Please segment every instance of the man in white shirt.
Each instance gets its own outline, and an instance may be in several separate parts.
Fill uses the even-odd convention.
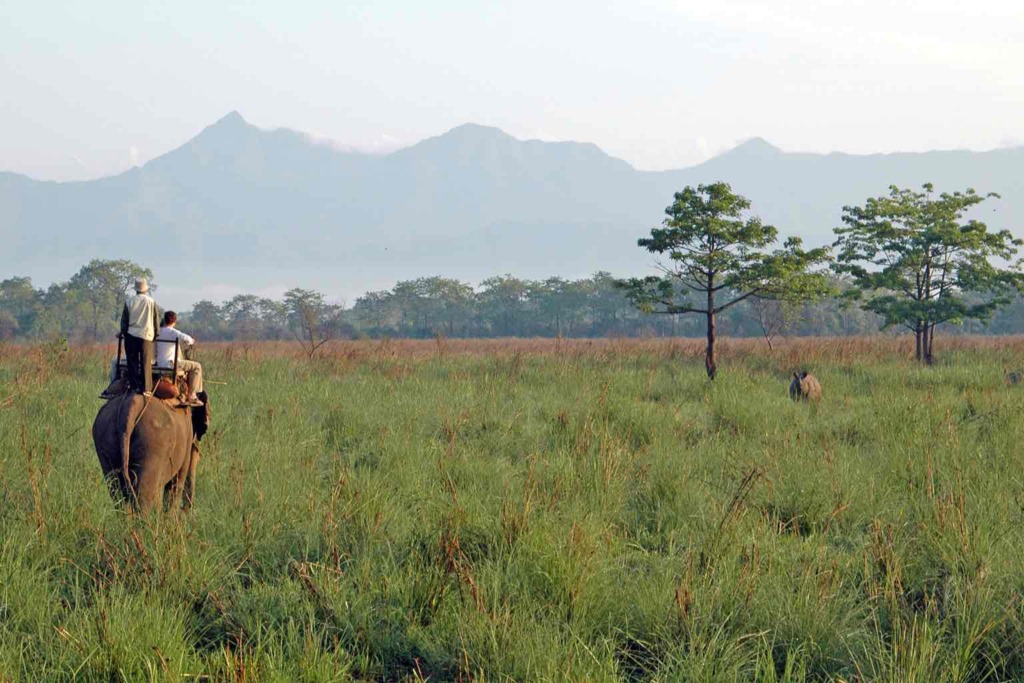
[[[158,328],[158,312],[156,303],[148,294],[148,281],[144,278],[139,278],[134,285],[136,294],[127,298],[122,312],[120,330],[123,338],[127,369],[127,380],[132,390],[150,395],[152,391],[152,369],[154,353],[153,342]]]
[[[202,367],[200,363],[185,359],[182,352],[184,347],[190,347],[195,344],[194,338],[176,329],[177,316],[174,311],[167,311],[164,315],[162,324],[157,335],[157,366],[161,368],[170,368],[174,367],[175,351],[175,346],[178,345],[178,367],[184,371],[189,389],[187,397],[184,402],[194,407],[198,407],[203,405],[196,394],[203,391],[202,374]]]

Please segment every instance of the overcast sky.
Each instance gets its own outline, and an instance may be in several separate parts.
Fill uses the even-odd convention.
[[[754,135],[789,151],[879,152],[958,148],[985,149],[1024,142],[1024,3],[1007,0],[694,0],[560,1],[402,0],[100,1],[0,0],[0,168],[46,179],[88,178],[117,172],[174,148],[232,109],[262,128],[285,126],[372,151],[406,145],[469,121],[498,126],[516,137],[590,141],[641,169],[689,166]]]

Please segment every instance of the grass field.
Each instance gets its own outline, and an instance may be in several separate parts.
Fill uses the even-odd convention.
[[[102,481],[89,432],[112,349],[1,348],[0,357],[0,680],[328,680],[991,681],[1024,680],[1024,388],[1004,384],[1005,370],[1024,366],[1024,339],[938,339],[939,364],[921,369],[909,360],[909,340],[793,340],[771,354],[755,341],[724,344],[719,380],[706,382],[698,341],[352,342],[309,362],[294,345],[209,346],[201,354],[211,385],[213,424],[204,444],[194,511],[139,520],[114,508]],[[825,396],[820,406],[792,404],[786,395],[790,373],[804,365],[821,379]]]

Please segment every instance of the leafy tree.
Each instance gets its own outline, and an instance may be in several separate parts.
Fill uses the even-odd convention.
[[[102,329],[103,335],[114,330],[121,314],[121,303],[138,278],[153,279],[152,271],[125,259],[113,260],[94,259],[80,269],[71,279],[68,284],[69,289],[73,291],[78,299],[87,305],[93,341],[100,339]]]
[[[507,274],[488,278],[481,283],[481,291],[478,296],[478,302],[484,317],[492,326],[492,331],[501,336],[513,336],[517,332],[516,327],[522,325],[525,314],[528,310],[530,283]]]
[[[407,281],[400,281],[384,299],[368,300],[363,302],[361,308],[376,308],[378,318],[384,308],[394,308],[400,313],[399,328],[416,337],[421,337],[446,331],[449,336],[454,334],[456,323],[465,321],[471,313],[473,301],[473,291],[471,287],[456,280],[436,276]]]
[[[630,312],[635,310],[629,299],[620,288],[619,283],[608,271],[598,271],[585,281],[588,297],[588,307],[590,311],[591,325],[591,331],[592,335],[624,332],[623,327]]]
[[[361,297],[357,298],[354,307],[354,311],[360,320],[372,323],[373,334],[378,337],[382,332],[384,324],[392,314],[392,296],[390,292],[385,290],[367,292]]]
[[[838,272],[852,275],[854,287],[850,293],[864,308],[881,316],[885,327],[903,325],[915,333],[915,359],[927,363],[932,363],[935,327],[944,322],[959,324],[968,319],[987,319],[1001,306],[1011,301],[1011,294],[1024,288],[1024,278],[1015,259],[1018,247],[1024,244],[1007,230],[991,233],[982,221],[963,218],[966,212],[994,194],[982,196],[973,190],[935,195],[932,184],[925,184],[921,192],[891,186],[888,196],[868,199],[864,206],[844,206],[842,219],[845,227],[836,228],[838,253],[835,267]],[[1001,268],[992,263],[995,258],[1009,263],[1009,267]],[[971,293],[985,294],[984,298],[971,300]]]
[[[258,338],[262,326],[259,314],[259,297],[252,295],[240,295],[233,297],[222,305],[221,309],[233,336],[243,339],[252,340]]]
[[[256,308],[261,324],[261,339],[284,339],[288,337],[292,319],[290,310],[287,301],[276,301],[266,297],[262,297],[257,301]]]
[[[13,314],[0,308],[0,341],[7,341],[12,339],[19,333],[19,323]]]
[[[773,341],[775,337],[788,331],[795,317],[796,311],[795,303],[781,300],[756,297],[751,297],[750,302],[750,307],[758,323],[769,350],[773,350]]]
[[[827,247],[805,251],[799,238],[789,237],[780,250],[766,251],[777,240],[777,230],[756,217],[741,218],[750,207],[748,199],[733,193],[728,183],[717,182],[696,188],[688,187],[676,194],[673,204],[666,208],[663,227],[651,229],[651,237],[638,239],[638,245],[652,253],[669,256],[669,263],[659,262],[663,275],[620,281],[628,298],[644,312],[666,314],[698,314],[705,317],[707,340],[705,362],[708,377],[713,380],[717,372],[716,343],[716,315],[751,297],[796,300],[815,299],[828,291],[827,277],[810,269],[828,261],[829,255]]]
[[[464,323],[472,315],[474,299],[474,293],[471,286],[456,279],[446,278],[436,276],[417,280],[422,302],[426,304],[429,311],[429,318],[444,327],[448,336],[454,336],[456,323]]]
[[[195,303],[189,313],[185,322],[191,327],[195,337],[210,339],[222,338],[225,333],[225,326],[224,314],[221,308],[209,300],[202,300]]]
[[[43,293],[32,286],[31,278],[26,277],[13,277],[0,282],[0,310],[6,313],[9,317],[8,323],[10,331],[25,333],[32,328],[36,317],[42,309]]]
[[[288,314],[283,304],[270,299],[241,293],[225,303],[220,310],[228,325],[232,337],[247,340],[278,338],[288,334]]]
[[[35,338],[57,338],[74,339],[86,337],[95,339],[93,325],[90,320],[91,308],[90,304],[85,302],[81,292],[70,287],[68,282],[51,284],[41,295],[41,309],[34,319],[31,332]],[[113,311],[110,324],[113,325]]]
[[[399,281],[391,291],[391,301],[400,315],[399,328],[409,332],[413,332],[422,326],[421,321],[423,313],[422,292],[417,280]]]
[[[327,304],[324,295],[317,291],[295,288],[285,293],[283,304],[289,315],[291,330],[311,359],[316,355],[317,351],[334,337],[338,329],[341,307]]]
[[[583,317],[587,308],[589,289],[586,281],[569,281],[559,277],[552,277],[540,282],[531,283],[528,296],[535,305],[539,320],[546,324],[549,332],[558,335],[565,333],[572,334],[576,325]]]

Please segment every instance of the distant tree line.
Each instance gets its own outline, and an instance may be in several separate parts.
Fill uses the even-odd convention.
[[[553,277],[542,280],[528,280],[505,275],[488,278],[476,288],[457,280],[435,277],[399,282],[393,289],[368,293],[357,300],[347,316],[360,334],[371,337],[425,338],[440,335],[451,337],[539,337],[678,336],[691,337],[704,335],[701,321],[681,316],[656,316],[647,314],[635,307],[610,273],[600,271],[588,278],[573,280]],[[775,318],[785,318],[786,333],[796,335],[829,335],[864,334],[877,331],[878,323],[874,317],[834,299],[775,312]],[[734,336],[760,336],[764,334],[758,312],[748,304],[729,311],[722,319],[723,330]]]
[[[442,277],[428,277],[399,282],[389,290],[367,292],[348,307],[329,304],[325,294],[307,289],[292,289],[278,300],[244,293],[222,302],[200,301],[181,314],[180,326],[201,340],[289,340],[312,346],[331,338],[536,337],[676,336],[697,338],[705,335],[704,321],[695,316],[647,314],[635,307],[608,272],[598,272],[588,278],[531,280],[505,275],[489,278],[477,285]],[[13,277],[0,281],[0,340],[44,340],[60,337],[76,342],[110,341],[116,335],[121,303],[136,277],[152,277],[151,270],[130,262],[94,260],[64,282],[37,289],[28,277]],[[752,298],[721,313],[718,324],[723,336],[764,337],[769,341],[788,336],[840,336],[878,333],[884,319],[851,303],[841,293],[852,290],[849,278],[837,275],[829,280],[839,294],[810,303],[788,303]],[[963,326],[940,325],[945,334],[1024,334],[1024,298],[995,312],[987,323],[968,320]],[[153,294],[160,304],[159,286]]]

